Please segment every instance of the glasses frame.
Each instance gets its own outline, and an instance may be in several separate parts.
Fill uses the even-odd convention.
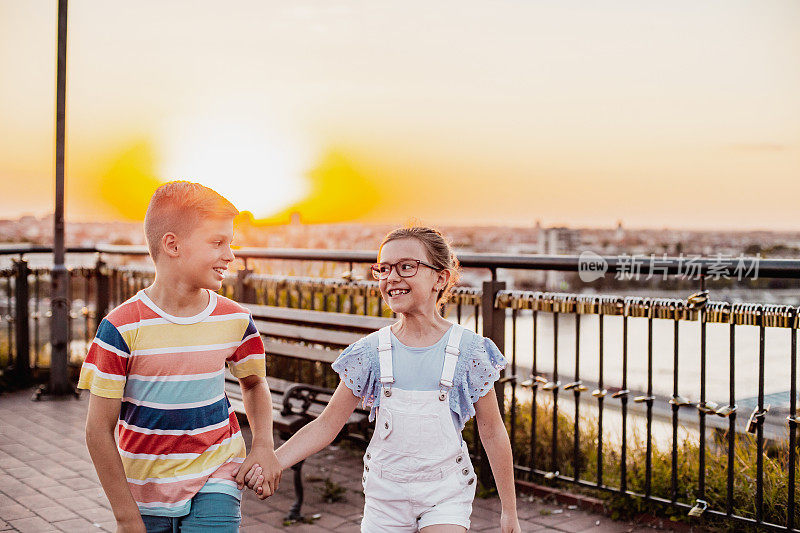
[[[379,281],[380,280],[388,279],[391,275],[393,268],[397,273],[400,278],[409,278],[415,276],[419,270],[420,265],[425,266],[437,272],[444,270],[442,268],[438,268],[424,261],[416,259],[404,259],[394,263],[382,262],[375,263],[370,266],[370,270],[374,279]],[[414,262],[418,265],[413,273],[409,275],[405,275],[400,272],[398,265],[407,262]],[[389,269],[385,276],[381,277],[380,273],[375,269],[380,267],[382,265],[387,265]]]

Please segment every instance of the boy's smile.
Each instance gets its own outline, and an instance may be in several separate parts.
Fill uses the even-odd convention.
[[[229,265],[235,258],[231,248],[231,243],[233,239],[233,219],[204,219],[188,236],[179,242],[180,262],[183,271],[196,288],[210,289],[215,291],[220,289]]]

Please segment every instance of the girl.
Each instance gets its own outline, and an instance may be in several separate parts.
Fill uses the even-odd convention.
[[[468,419],[476,415],[480,438],[489,460],[502,504],[501,531],[505,533],[521,532],[517,516],[511,447],[492,387],[507,362],[493,342],[444,319],[438,312],[458,276],[458,261],[442,234],[431,228],[413,227],[394,230],[384,238],[372,269],[384,300],[400,318],[395,324],[370,335],[347,347],[332,365],[342,380],[322,414],[300,430],[275,452],[282,467],[286,469],[331,444],[359,402],[371,407],[370,420],[376,420],[376,429],[364,456],[363,484],[366,498],[361,532],[420,531],[427,533],[458,533],[468,530],[477,480],[461,432]],[[248,486],[266,498],[261,486],[264,480],[258,467],[254,467],[244,476]]]

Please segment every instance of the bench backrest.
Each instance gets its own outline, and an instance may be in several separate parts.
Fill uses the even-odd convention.
[[[332,363],[343,348],[364,336],[396,321],[396,319],[331,312],[317,311],[251,304],[242,304],[251,311],[255,323],[264,340],[266,353],[291,358],[328,363]]]

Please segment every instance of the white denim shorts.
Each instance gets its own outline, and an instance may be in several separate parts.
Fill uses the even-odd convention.
[[[470,519],[476,486],[476,477],[470,464],[464,464],[464,467],[451,468],[438,479],[419,481],[402,481],[390,473],[379,472],[376,466],[364,472],[365,506],[361,529],[362,533],[399,532],[415,532],[424,527],[437,524],[452,524],[462,526],[468,530],[471,524]]]

